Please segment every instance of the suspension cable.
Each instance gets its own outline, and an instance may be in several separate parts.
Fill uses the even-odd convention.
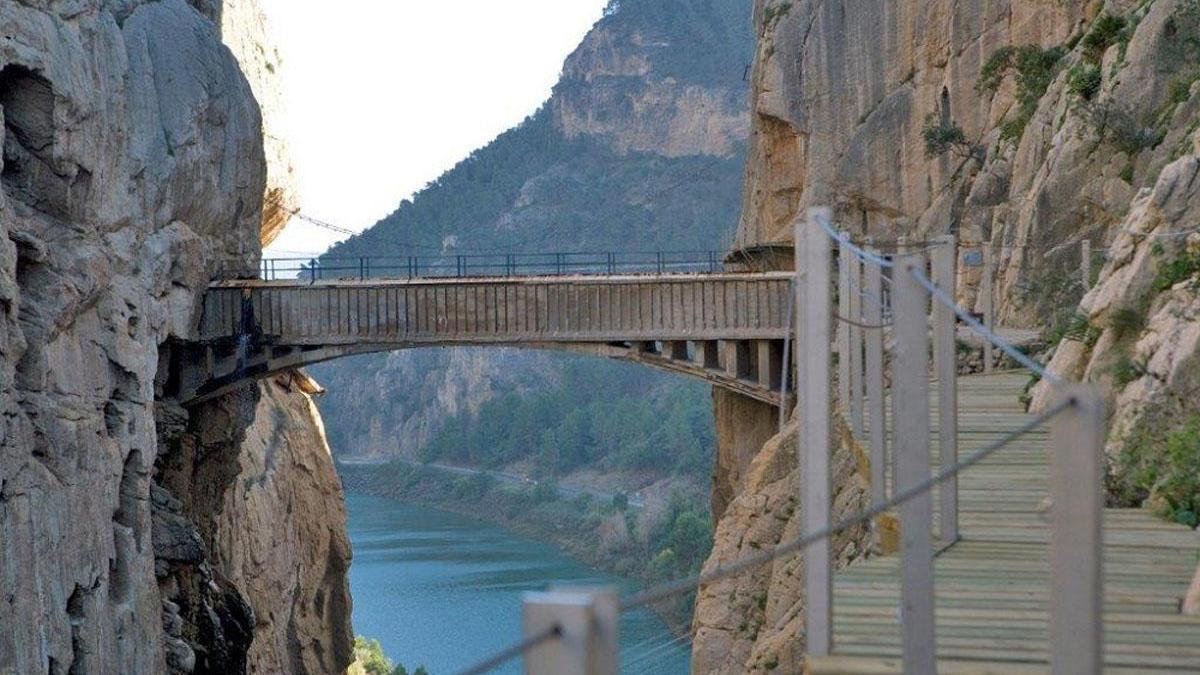
[[[831,525],[788,542],[777,545],[771,550],[749,556],[731,564],[718,567],[711,571],[658,586],[633,595],[622,601],[620,608],[624,611],[650,604],[675,595],[695,590],[701,586],[738,574],[804,548],[810,544],[860,524],[868,522],[873,518],[915,498],[982,461],[991,455],[1039,427],[1068,408],[1078,405],[1077,399],[1069,397],[998,440],[982,448],[967,458],[900,492],[887,500]]]
[[[494,655],[460,672],[459,675],[481,675],[494,669],[551,639],[556,639],[562,636],[562,627],[556,624],[498,652]]]
[[[915,280],[929,292],[933,298],[954,312],[962,322],[968,325],[971,329],[1019,363],[1043,378],[1056,385],[1061,384],[1061,380],[1055,375],[994,332],[973,316],[959,307],[951,297],[926,277],[922,271],[913,267],[908,270]]]

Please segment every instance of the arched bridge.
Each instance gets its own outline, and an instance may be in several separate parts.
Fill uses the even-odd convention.
[[[430,346],[470,345],[560,349],[631,361],[693,377],[772,404],[779,404],[793,275],[786,272],[747,272],[659,273],[640,274],[326,280],[315,277],[277,281],[245,280],[216,282],[205,294],[199,342],[184,348],[181,380],[172,386],[180,400],[191,405],[232,390],[242,384],[284,370],[349,355]]]

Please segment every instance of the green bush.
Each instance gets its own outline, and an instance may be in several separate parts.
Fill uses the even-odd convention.
[[[932,158],[944,154],[953,149],[964,150],[963,155],[969,155],[971,147],[967,140],[964,132],[958,125],[952,122],[944,123],[938,120],[936,115],[930,115],[927,119],[922,131],[923,135],[926,158]]]
[[[1144,312],[1138,309],[1129,307],[1115,309],[1108,321],[1109,328],[1114,331],[1114,339],[1119,342],[1136,336],[1141,331],[1145,324],[1145,317]]]
[[[1001,139],[1019,141],[1040,100],[1053,80],[1059,63],[1066,52],[1062,47],[1043,48],[1037,45],[1005,46],[997,51],[983,64],[976,86],[979,91],[996,91],[1009,71],[1016,71],[1018,110],[1001,124]]]
[[[393,675],[393,664],[383,651],[381,644],[378,640],[365,638],[361,636],[356,636],[354,646],[354,654],[356,663],[360,666],[366,675]]]
[[[1126,352],[1121,352],[1110,367],[1109,371],[1113,378],[1115,386],[1119,388],[1123,388],[1129,384],[1143,377],[1146,373],[1146,369],[1145,365],[1137,362]]]
[[[1160,266],[1154,285],[1157,290],[1162,291],[1168,290],[1180,282],[1189,279],[1193,280],[1193,288],[1200,284],[1200,251],[1187,251],[1171,261]]]
[[[1091,29],[1085,36],[1082,41],[1085,57],[1094,62],[1098,62],[1109,47],[1119,42],[1129,40],[1125,29],[1128,25],[1128,21],[1122,17],[1103,13],[1094,23]]]
[[[1071,92],[1085,100],[1092,100],[1099,91],[1102,84],[1102,73],[1099,65],[1088,63],[1080,63],[1070,69],[1068,80],[1068,87]]]
[[[1180,426],[1167,433],[1143,431],[1127,441],[1118,459],[1120,471],[1133,490],[1148,497],[1156,504],[1158,514],[1193,528],[1200,525],[1200,416],[1191,416]]]

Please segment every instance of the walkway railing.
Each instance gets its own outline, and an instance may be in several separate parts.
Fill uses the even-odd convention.
[[[904,672],[935,673],[937,668],[935,608],[933,489],[939,490],[941,544],[950,545],[958,539],[957,476],[1035,430],[1050,424],[1052,449],[1049,655],[1053,673],[1100,672],[1102,661],[1102,455],[1106,425],[1102,399],[1090,388],[1058,382],[1042,367],[954,302],[958,248],[952,236],[883,253],[833,228],[829,209],[814,209],[795,228],[796,255],[795,318],[799,420],[797,428],[804,535],[708,572],[648,589],[618,602],[612,590],[564,590],[526,596],[524,611],[525,640],[463,673],[476,675],[523,654],[527,673],[606,675],[617,673],[617,614],[687,592],[797,552],[803,552],[807,654],[827,656],[834,648],[831,536],[898,508],[901,522],[901,623]],[[956,324],[960,321],[1017,362],[1033,370],[1057,387],[1055,402],[1024,425],[961,459],[958,454]],[[835,522],[832,518],[832,349],[835,321],[839,322],[838,401],[856,433],[870,437],[872,499],[869,508]],[[930,383],[932,375],[938,389],[938,471],[932,471]],[[888,452],[883,380],[890,364],[893,448]],[[891,328],[894,346],[888,360],[882,333]],[[894,483],[889,489],[883,478],[890,459]],[[833,282],[837,257],[837,293]]]
[[[724,254],[718,251],[652,251],[648,252],[581,252],[477,254],[422,256],[343,256],[264,258],[260,264],[259,277],[264,280],[295,279],[319,280],[385,278],[453,278],[476,277],[551,276],[590,274],[721,272]]]

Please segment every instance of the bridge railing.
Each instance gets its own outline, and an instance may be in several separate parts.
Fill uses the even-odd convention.
[[[510,253],[406,256],[342,256],[265,258],[260,262],[259,277],[264,280],[297,279],[320,280],[387,278],[439,278],[549,276],[650,273],[718,272],[723,269],[724,253],[712,250],[694,251]]]
[[[524,655],[527,673],[616,674],[616,614],[684,593],[799,552],[803,554],[806,654],[819,657],[831,653],[836,640],[833,629],[831,536],[899,508],[901,524],[900,617],[904,672],[937,672],[935,605],[933,491],[940,490],[942,544],[957,540],[957,476],[1048,423],[1051,427],[1051,514],[1048,652],[1052,673],[1100,672],[1102,661],[1102,549],[1104,410],[1100,395],[1088,387],[1064,384],[954,301],[958,248],[951,237],[883,252],[853,242],[848,234],[834,230],[829,209],[814,209],[796,225],[795,328],[798,390],[797,441],[801,479],[802,536],[697,575],[657,586],[621,600],[614,611],[611,591],[529,594],[524,603],[525,640],[462,672],[472,675],[487,672],[509,660]],[[1057,387],[1055,402],[1023,425],[961,459],[958,455],[955,340],[956,322],[962,322],[1016,362],[1032,370]],[[838,336],[840,406],[857,434],[871,437],[872,499],[869,507],[835,522],[832,517],[833,322],[850,329]],[[938,389],[939,470],[931,470],[931,362]],[[887,430],[882,381],[891,366],[892,431]],[[895,483],[888,489],[882,476],[890,458]],[[892,331],[890,363],[884,351],[883,331]],[[855,423],[865,405],[870,424]],[[887,437],[895,439],[890,457],[885,456]],[[838,260],[836,293],[834,281],[834,257]]]

